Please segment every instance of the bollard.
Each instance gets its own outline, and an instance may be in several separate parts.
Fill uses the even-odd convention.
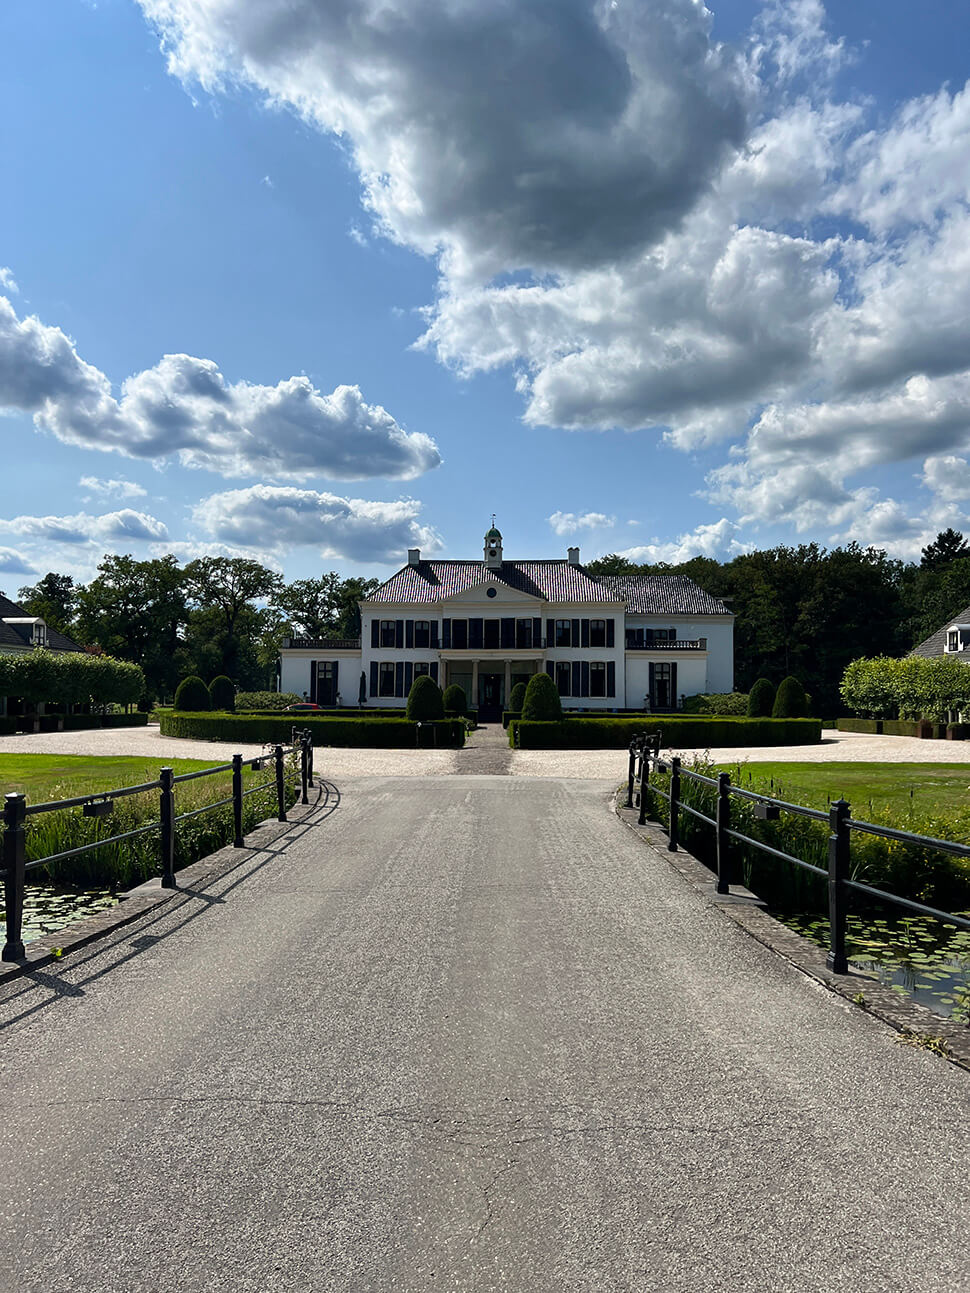
[[[680,798],[680,775],[681,761],[678,756],[672,756],[671,761],[669,833],[668,851],[674,852],[678,851],[679,835],[679,819],[678,806]]]
[[[176,888],[174,869],[175,822],[174,803],[174,773],[171,767],[161,768],[159,780],[161,788],[160,803],[161,849],[161,887],[172,889]]]
[[[243,758],[241,754],[235,754],[232,758],[232,790],[234,833],[234,847],[241,848],[245,846],[243,831],[243,802],[242,769]]]
[[[287,822],[286,810],[285,793],[284,758],[282,745],[276,745],[274,751],[278,808],[278,822]]]
[[[717,875],[716,892],[720,894],[728,894],[731,879],[730,870],[729,841],[728,831],[730,824],[730,778],[727,772],[718,773],[716,816],[716,843]]]
[[[2,954],[2,961],[16,961],[25,958],[25,948],[22,939],[22,925],[25,879],[25,835],[26,799],[23,794],[9,793],[5,795],[4,809],[3,864],[6,873],[4,883],[6,915],[6,939]]]
[[[849,875],[850,831],[847,823],[850,816],[850,804],[841,799],[831,804],[829,817],[830,831],[828,857],[828,876],[830,931],[830,949],[826,959],[826,966],[835,974],[848,974],[846,947],[847,901],[848,895],[844,883]]]
[[[308,795],[308,752],[306,735],[304,732],[301,736],[300,746],[301,750],[301,804],[306,806],[309,802]]]

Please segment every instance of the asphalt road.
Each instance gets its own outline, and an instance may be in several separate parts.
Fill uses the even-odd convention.
[[[602,784],[503,776],[346,780],[335,809],[264,854],[247,853],[223,880],[60,965],[2,990],[0,1289],[47,1292],[308,1290],[737,1291],[823,1293],[969,1290],[968,1074],[923,1051],[899,1046],[885,1027],[817,987],[745,934],[681,881],[611,815]]]

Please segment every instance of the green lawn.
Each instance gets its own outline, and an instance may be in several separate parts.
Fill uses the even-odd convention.
[[[33,754],[0,754],[0,795],[17,791],[26,793],[29,802],[40,802],[98,792],[155,780],[162,766],[173,766],[176,775],[215,765],[222,761],[214,757],[209,760],[172,759],[165,761],[149,761],[143,757],[121,756],[100,757]]]
[[[805,763],[743,762],[722,764],[718,767],[731,773],[732,782],[746,789],[756,789],[777,798],[824,810],[830,800],[844,798],[850,802],[855,815],[860,816],[872,809],[890,809],[904,813],[911,807],[920,813],[935,814],[970,809],[970,766],[921,763]]]

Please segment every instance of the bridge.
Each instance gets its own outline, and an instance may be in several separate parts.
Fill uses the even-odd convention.
[[[613,780],[515,776],[487,749],[470,775],[340,777],[335,771],[286,827],[272,827],[158,908],[90,947],[0,988],[0,1022],[4,1026],[2,1287],[51,1293],[219,1290],[463,1290],[579,1291],[954,1290],[970,1288],[967,1073],[924,1051],[897,1045],[892,1032],[754,940],[615,817],[609,800],[625,769],[621,753]]]

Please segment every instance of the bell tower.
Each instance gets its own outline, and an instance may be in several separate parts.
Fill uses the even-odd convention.
[[[487,569],[501,569],[503,561],[502,546],[502,535],[495,525],[495,517],[493,513],[491,528],[485,533],[484,544],[484,562]]]

